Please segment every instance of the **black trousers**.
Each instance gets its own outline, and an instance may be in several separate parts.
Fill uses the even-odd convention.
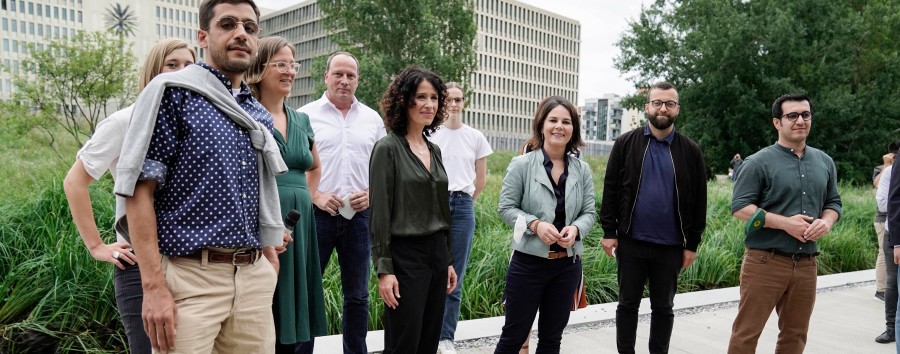
[[[683,248],[679,245],[674,246],[660,245],[638,241],[628,238],[620,238],[617,250],[617,262],[619,293],[619,301],[616,312],[616,326],[617,346],[619,353],[635,353],[636,332],[638,324],[638,312],[645,284],[649,282],[649,294],[651,306],[651,317],[649,341],[649,350],[650,354],[667,353],[674,324],[673,302],[677,287],[677,280],[683,260]]]
[[[408,237],[391,237],[390,249],[395,275],[399,283],[399,304],[395,310],[385,306],[384,323],[385,345],[384,354],[399,354],[436,353],[442,325],[447,286],[448,268],[450,264],[450,254],[447,239],[448,235],[445,230],[432,235]]]
[[[889,231],[886,230],[882,250],[884,254],[886,266],[886,280],[884,292],[885,299],[884,300],[886,330],[893,332],[895,327],[895,322],[898,299],[898,286],[897,275],[898,267],[893,260],[893,252],[894,248],[890,245],[889,238]]]
[[[559,353],[563,331],[568,323],[575,291],[581,279],[582,271],[581,260],[571,258],[547,259],[515,251],[509,265],[505,290],[506,308],[505,322],[501,335],[494,353],[518,353],[528,335],[534,321],[536,313],[540,309],[540,317],[538,321],[538,338],[537,353]]]

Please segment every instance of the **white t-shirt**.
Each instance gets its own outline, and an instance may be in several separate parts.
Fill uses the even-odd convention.
[[[467,125],[463,124],[460,128],[454,130],[443,126],[430,136],[429,140],[439,146],[441,150],[443,163],[449,179],[449,191],[461,191],[473,196],[475,189],[474,181],[476,176],[475,162],[479,159],[489,155],[493,152],[483,133]]]
[[[131,105],[112,114],[97,125],[92,136],[78,152],[75,156],[81,160],[88,174],[96,180],[100,179],[107,170],[111,173],[112,177],[116,179],[116,168],[129,122],[135,105]],[[119,214],[124,215],[124,198],[116,196],[116,207],[117,221]],[[123,236],[117,232],[117,241],[127,242]]]
[[[321,98],[302,107],[297,111],[308,114],[315,137],[315,144],[320,160],[322,172],[318,188],[319,192],[336,194],[340,199],[350,194],[369,189],[369,159],[375,143],[386,135],[383,122],[379,114],[355,99],[345,118],[324,94]]]

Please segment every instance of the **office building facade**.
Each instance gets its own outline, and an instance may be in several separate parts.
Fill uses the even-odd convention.
[[[133,36],[128,36],[139,68],[142,64],[148,52],[158,40],[171,37],[182,38],[192,45],[200,58],[204,57],[204,52],[197,44],[198,12],[200,0],[151,0],[145,1],[127,0],[0,0],[0,67],[0,99],[10,98],[13,91],[13,79],[23,68],[22,61],[28,58],[28,46],[32,45],[39,49],[45,48],[53,39],[74,37],[78,31],[103,31],[108,28],[106,16],[109,10],[118,3],[122,6],[127,6],[134,15],[135,24]]]
[[[538,103],[546,96],[559,95],[577,103],[581,27],[579,22],[533,6],[510,0],[474,0],[477,34],[475,39],[477,67],[470,81],[468,105],[463,118],[466,123],[492,137],[504,137],[503,141],[514,141],[507,144],[519,144],[531,131],[531,123]],[[288,101],[289,105],[298,107],[321,97],[322,92],[315,90],[315,84],[322,81],[322,73],[309,73],[313,58],[334,52],[339,48],[328,40],[328,32],[321,21],[323,15],[314,0],[310,0],[263,16],[261,22],[266,35],[277,35],[286,38],[297,47],[297,61],[302,65]]]

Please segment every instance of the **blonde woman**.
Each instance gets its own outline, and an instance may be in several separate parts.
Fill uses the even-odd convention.
[[[273,133],[289,171],[276,178],[283,217],[293,208],[302,214],[294,230],[294,239],[279,256],[281,266],[273,303],[274,318],[276,323],[276,353],[312,353],[314,336],[327,335],[327,327],[315,221],[310,190],[317,190],[321,174],[319,157],[314,142],[314,134],[307,115],[285,105],[285,99],[290,93],[299,65],[294,60],[295,48],[282,37],[274,36],[260,39],[257,57],[245,75],[254,96],[272,114],[275,129]]]
[[[94,259],[105,262],[110,262],[116,266],[114,280],[116,303],[124,325],[130,353],[151,353],[150,343],[145,333],[141,316],[143,293],[137,259],[128,243],[121,233],[117,233],[117,242],[107,244],[103,242],[95,222],[88,188],[95,181],[100,179],[108,169],[115,179],[116,166],[126,130],[130,120],[134,106],[132,105],[113,114],[98,124],[94,133],[77,154],[76,160],[64,180],[64,187],[73,220],[84,242]],[[160,41],[151,49],[141,73],[139,87],[141,91],[157,74],[177,71],[195,62],[195,54],[185,41],[178,39],[165,39]],[[117,214],[124,213],[124,201],[117,197]]]

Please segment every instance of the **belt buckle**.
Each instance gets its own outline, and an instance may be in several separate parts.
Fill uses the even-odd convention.
[[[252,251],[249,249],[240,249],[238,250],[232,254],[232,262],[231,262],[233,266],[240,266],[245,264],[237,264],[236,260],[238,256],[245,255],[252,255]],[[252,264],[252,258],[251,256],[251,260],[246,263],[248,264]]]

